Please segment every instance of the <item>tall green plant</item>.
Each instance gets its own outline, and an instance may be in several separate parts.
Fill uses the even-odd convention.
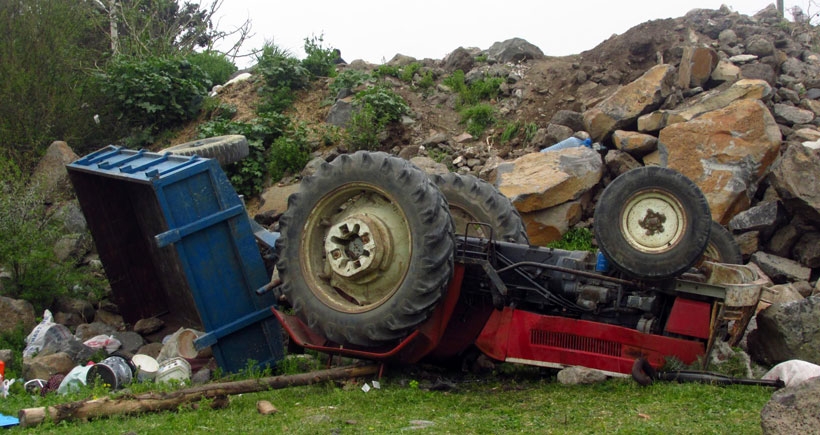
[[[11,277],[2,287],[3,295],[15,298],[20,298],[30,301],[38,311],[45,308],[55,296],[65,291],[67,280],[70,274],[71,265],[59,263],[52,247],[61,235],[61,222],[56,218],[53,208],[47,206],[45,199],[47,194],[36,180],[27,180],[15,169],[3,171],[0,175],[0,263]],[[0,163],[12,165],[8,161]]]
[[[21,165],[30,166],[53,140],[65,140],[78,152],[93,149],[111,140],[117,132],[110,123],[104,130],[94,123],[93,118],[99,111],[103,99],[89,72],[96,64],[104,61],[107,42],[105,35],[97,31],[103,19],[90,2],[71,0],[2,0],[0,4],[0,97],[0,148],[12,153]]]
[[[119,57],[112,61],[100,76],[100,85],[107,96],[115,102],[120,116],[131,129],[141,129],[151,133],[167,128],[176,126],[193,118],[198,112],[211,84],[209,79],[202,69],[181,57],[168,58],[162,57],[152,57],[142,59]]]
[[[307,56],[302,61],[302,66],[306,68],[313,76],[322,77],[333,77],[335,74],[335,61],[338,57],[337,51],[330,47],[323,46],[323,35],[318,36],[313,36],[304,40],[304,49]]]
[[[280,112],[290,107],[294,98],[294,91],[306,88],[310,84],[311,73],[302,65],[300,61],[291,55],[288,51],[271,44],[266,44],[257,58],[257,68],[264,78],[265,83],[261,91],[264,101],[259,110],[264,111]]]

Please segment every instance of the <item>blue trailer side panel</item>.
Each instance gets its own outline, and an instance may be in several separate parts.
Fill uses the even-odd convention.
[[[269,278],[256,243],[244,206],[215,160],[159,154],[108,147],[68,165],[68,170],[107,273],[117,303],[128,305],[122,310],[127,321],[170,312],[176,314],[206,331],[214,331],[275,305],[273,295],[256,295],[255,290],[268,282]],[[218,363],[225,371],[234,372],[246,367],[249,359],[264,364],[275,364],[283,354],[279,324],[272,318],[265,318],[220,337],[212,347]]]

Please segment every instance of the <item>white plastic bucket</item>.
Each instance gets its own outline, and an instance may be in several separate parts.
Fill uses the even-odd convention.
[[[175,380],[181,382],[189,381],[191,376],[191,365],[183,358],[176,357],[168,359],[160,363],[159,366],[156,377],[156,382],[167,382]]]
[[[143,354],[137,354],[132,357],[132,362],[136,368],[137,373],[136,373],[138,381],[143,382],[155,379],[159,368],[159,363],[151,356]]]

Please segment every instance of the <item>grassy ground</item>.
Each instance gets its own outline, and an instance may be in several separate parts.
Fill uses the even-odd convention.
[[[718,386],[695,384],[658,383],[644,388],[627,379],[613,379],[597,385],[566,386],[556,382],[551,372],[523,370],[508,374],[465,377],[461,374],[395,370],[380,381],[380,388],[362,392],[363,382],[371,383],[372,379],[323,384],[232,396],[228,408],[214,410],[203,404],[195,408],[185,406],[177,411],[126,417],[122,416],[88,422],[45,423],[35,428],[13,428],[9,432],[77,434],[122,434],[130,432],[141,434],[275,433],[320,434],[396,433],[412,429],[425,433],[483,434],[534,433],[635,433],[658,434],[760,433],[760,411],[771,395],[771,388],[748,386]],[[68,397],[52,395],[45,399],[20,393],[0,400],[0,412],[16,416],[18,409],[46,405],[100,394],[99,390],[87,390]],[[261,416],[255,409],[258,400],[269,400],[280,412]],[[452,381],[445,390],[436,389],[439,376]]]

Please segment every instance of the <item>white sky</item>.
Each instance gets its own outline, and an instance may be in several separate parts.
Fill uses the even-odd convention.
[[[459,46],[486,49],[495,42],[520,37],[537,46],[548,56],[576,54],[594,47],[614,34],[621,34],[638,24],[655,19],[676,18],[695,8],[718,9],[723,3],[734,11],[750,16],[776,1],[772,0],[699,0],[685,1],[663,0],[582,0],[566,1],[532,0],[422,0],[397,2],[386,0],[288,0],[225,0],[216,17],[219,29],[230,30],[250,18],[254,35],[245,45],[245,49],[260,48],[267,40],[300,58],[304,57],[304,38],[323,35],[325,47],[339,48],[347,63],[359,58],[378,65],[391,59],[397,52],[417,58],[441,59]],[[817,0],[785,0],[786,11],[795,5],[813,14],[818,9]],[[237,65],[243,67],[256,62],[238,60]]]

